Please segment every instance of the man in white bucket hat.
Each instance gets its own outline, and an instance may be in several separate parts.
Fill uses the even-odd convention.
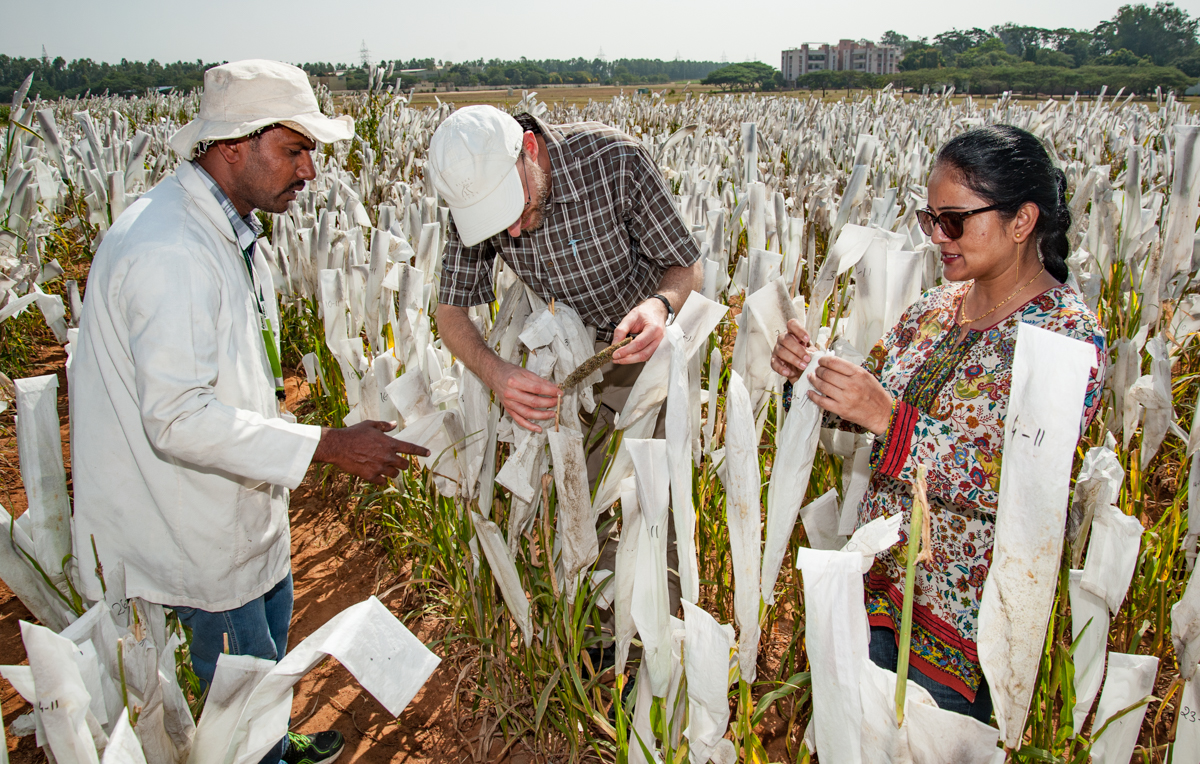
[[[277,660],[285,654],[292,607],[288,491],[300,483],[311,462],[326,462],[379,485],[408,466],[401,454],[429,454],[425,449],[386,436],[395,423],[367,422],[339,430],[299,424],[284,409],[278,338],[279,317],[269,265],[255,243],[261,231],[253,210],[282,213],[316,171],[310,154],[319,143],[352,138],[353,120],[323,116],[305,74],[294,66],[254,59],[208,69],[199,115],[170,138],[170,146],[184,159],[173,173],[123,212],[105,237],[93,260],[71,372],[71,412],[77,558],[87,597],[104,599],[97,570],[124,572],[124,595],[170,606],[192,631],[190,650],[195,671],[206,685],[212,682],[218,656],[224,652]],[[288,735],[261,761],[317,764],[334,760],[345,745],[339,732]]]

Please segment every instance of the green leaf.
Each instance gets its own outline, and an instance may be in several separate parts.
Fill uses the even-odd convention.
[[[534,727],[540,727],[541,721],[546,709],[551,694],[556,686],[561,675],[561,668],[554,671],[539,697],[537,705],[536,704]]]
[[[811,672],[798,672],[775,689],[763,695],[759,700],[752,718],[752,726],[758,726],[774,702],[789,695],[798,690],[811,684]]]

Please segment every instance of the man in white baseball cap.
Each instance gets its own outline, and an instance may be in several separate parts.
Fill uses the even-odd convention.
[[[467,313],[467,308],[495,300],[491,280],[493,259],[499,255],[520,280],[542,298],[569,304],[596,332],[598,343],[609,344],[637,334],[635,341],[614,353],[613,363],[627,369],[609,369],[599,388],[609,414],[621,405],[643,361],[649,358],[663,337],[665,327],[700,281],[699,250],[679,214],[657,165],[638,141],[612,128],[593,122],[549,126],[530,114],[509,115],[490,105],[460,108],[440,125],[429,144],[426,173],[450,209],[453,221],[443,259],[437,316],[440,335],[449,349],[491,389],[519,425],[540,432],[538,421],[553,419],[558,387],[489,350]]]
[[[277,660],[285,654],[293,601],[287,492],[301,482],[311,462],[326,462],[379,485],[409,466],[401,454],[429,454],[425,449],[386,436],[396,423],[370,421],[340,430],[300,424],[284,410],[278,312],[268,262],[255,245],[261,231],[254,209],[281,214],[316,172],[311,155],[318,142],[350,139],[354,121],[323,116],[303,71],[285,64],[254,59],[208,69],[199,115],[169,140],[183,160],[174,172],[123,212],[106,235],[92,263],[72,368],[71,412],[77,560],[93,560],[92,543],[104,571],[124,570],[125,595],[169,606],[192,631],[190,649],[194,670],[207,687],[222,652]],[[289,734],[263,758],[263,764],[321,764],[337,758],[345,745],[340,733],[329,731],[312,736]],[[96,564],[79,565],[87,597],[103,600]]]
[[[495,393],[517,425],[540,432],[539,421],[553,419],[560,391],[554,384],[496,354],[484,341],[468,314],[469,307],[494,301],[493,266],[496,255],[539,297],[569,305],[596,331],[597,349],[636,334],[636,340],[616,351],[598,387],[596,412],[582,417],[589,431],[588,478],[595,481],[615,427],[615,414],[623,406],[643,365],[662,341],[666,327],[702,278],[699,250],[658,167],[639,141],[613,128],[595,122],[549,125],[529,113],[512,116],[490,106],[472,106],[455,111],[435,132],[428,150],[426,173],[450,208],[453,220],[443,260],[437,315],[439,333],[448,348]],[[614,570],[616,544],[607,524],[599,530],[597,571]],[[680,591],[678,575],[667,578],[671,613],[678,607]],[[672,523],[668,525],[668,566],[678,570]],[[593,652],[592,666],[611,666],[613,651]],[[611,632],[611,614],[602,620]],[[660,419],[657,438],[665,435]]]

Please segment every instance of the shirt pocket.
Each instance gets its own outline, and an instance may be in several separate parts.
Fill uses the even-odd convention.
[[[281,507],[277,509],[272,500],[272,488],[270,484],[262,483],[253,488],[239,486],[235,504],[235,527],[237,535],[236,554],[236,564],[240,565],[266,554],[278,540],[281,522],[279,515],[283,515],[282,521],[286,522],[286,510]]]

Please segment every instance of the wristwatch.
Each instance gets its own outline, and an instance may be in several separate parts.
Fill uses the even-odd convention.
[[[675,314],[670,302],[663,294],[653,294],[650,299],[658,299],[664,304],[667,310],[667,319],[665,325],[669,326],[674,322]]]

